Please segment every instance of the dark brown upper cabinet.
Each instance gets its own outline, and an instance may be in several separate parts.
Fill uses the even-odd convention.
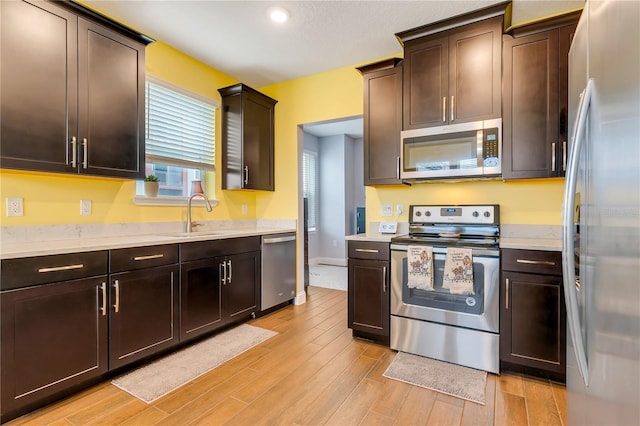
[[[568,131],[567,127],[568,89],[568,51],[581,11],[575,11],[562,16],[511,29],[510,34],[504,36],[503,49],[504,77],[503,110],[503,156],[502,167],[503,179],[543,178],[564,176],[567,162],[567,143]]]
[[[245,189],[275,191],[274,177],[274,111],[277,101],[243,84],[237,84],[232,86],[219,89],[222,99],[222,189]]]
[[[491,119],[501,117],[501,52],[503,17],[506,4],[502,3],[476,12],[403,32],[396,35],[404,47],[403,114],[403,130]]]
[[[393,58],[387,60],[370,64],[357,69],[363,74],[364,92],[364,185],[377,185],[400,184],[399,171],[400,149],[400,132],[402,128],[402,59]]]
[[[1,128],[0,166],[4,168],[130,178],[144,177],[144,88],[145,46],[153,40],[105,18],[74,2],[12,1],[0,3],[2,49],[1,53],[2,69],[0,102],[2,119]]]

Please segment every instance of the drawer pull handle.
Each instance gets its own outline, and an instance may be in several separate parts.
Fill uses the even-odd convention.
[[[509,292],[510,282],[508,278],[506,279],[505,298],[505,309],[508,310],[509,308]]]
[[[137,256],[133,258],[134,261],[138,261],[156,259],[165,257],[164,256],[164,254],[154,254],[156,255]]]
[[[107,301],[106,284],[107,283],[103,282],[100,287],[102,294],[102,303],[101,312],[102,316],[106,316],[107,314]]]
[[[375,249],[362,249],[358,248],[354,250],[357,252],[372,253],[379,253],[379,250]]]
[[[120,298],[119,284],[119,280],[115,280],[114,282],[115,294],[115,300],[114,309],[117,314],[119,312]]]
[[[540,265],[555,266],[556,264],[555,262],[551,261],[545,261],[531,260],[521,259],[517,259],[517,263],[527,264]]]
[[[82,264],[75,264],[73,265],[69,265],[54,267],[39,268],[38,271],[40,273],[56,272],[63,271],[67,271],[71,270],[82,269],[84,265]]]

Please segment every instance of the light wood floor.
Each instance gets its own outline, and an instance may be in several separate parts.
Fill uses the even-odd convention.
[[[309,287],[308,302],[300,306],[291,306],[259,319],[253,320],[250,324],[280,332],[277,336],[248,351],[149,405],[106,382],[15,420],[10,425],[30,424],[43,425],[86,425],[91,424],[114,425],[255,425],[262,424],[285,425],[392,425],[563,425],[565,421],[565,386],[516,374],[488,375],[485,406],[477,404],[386,378],[382,375],[396,353],[383,346],[352,338],[346,323],[347,296],[345,291]]]

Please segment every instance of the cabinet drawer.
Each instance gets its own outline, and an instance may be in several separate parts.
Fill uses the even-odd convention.
[[[348,241],[348,257],[351,258],[363,259],[388,260],[390,255],[389,247],[389,243],[383,242],[357,241]]]
[[[106,275],[108,262],[108,252],[104,251],[90,252],[10,259],[1,260],[0,290],[7,290],[43,284],[101,275]]]
[[[181,244],[181,248],[180,261],[189,261],[223,256],[260,250],[260,236],[252,236],[250,237],[244,237],[187,243]]]
[[[112,250],[110,260],[110,272],[116,272],[136,270],[146,268],[173,264],[178,263],[178,244],[170,244],[172,245],[149,246]]]
[[[502,270],[509,271],[555,275],[562,275],[562,265],[561,252],[551,251],[525,250],[513,249],[502,249]]]

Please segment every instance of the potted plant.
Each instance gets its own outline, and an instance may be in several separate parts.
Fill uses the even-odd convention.
[[[149,197],[157,197],[159,189],[159,178],[153,175],[149,175],[144,178],[144,187],[145,195]]]

